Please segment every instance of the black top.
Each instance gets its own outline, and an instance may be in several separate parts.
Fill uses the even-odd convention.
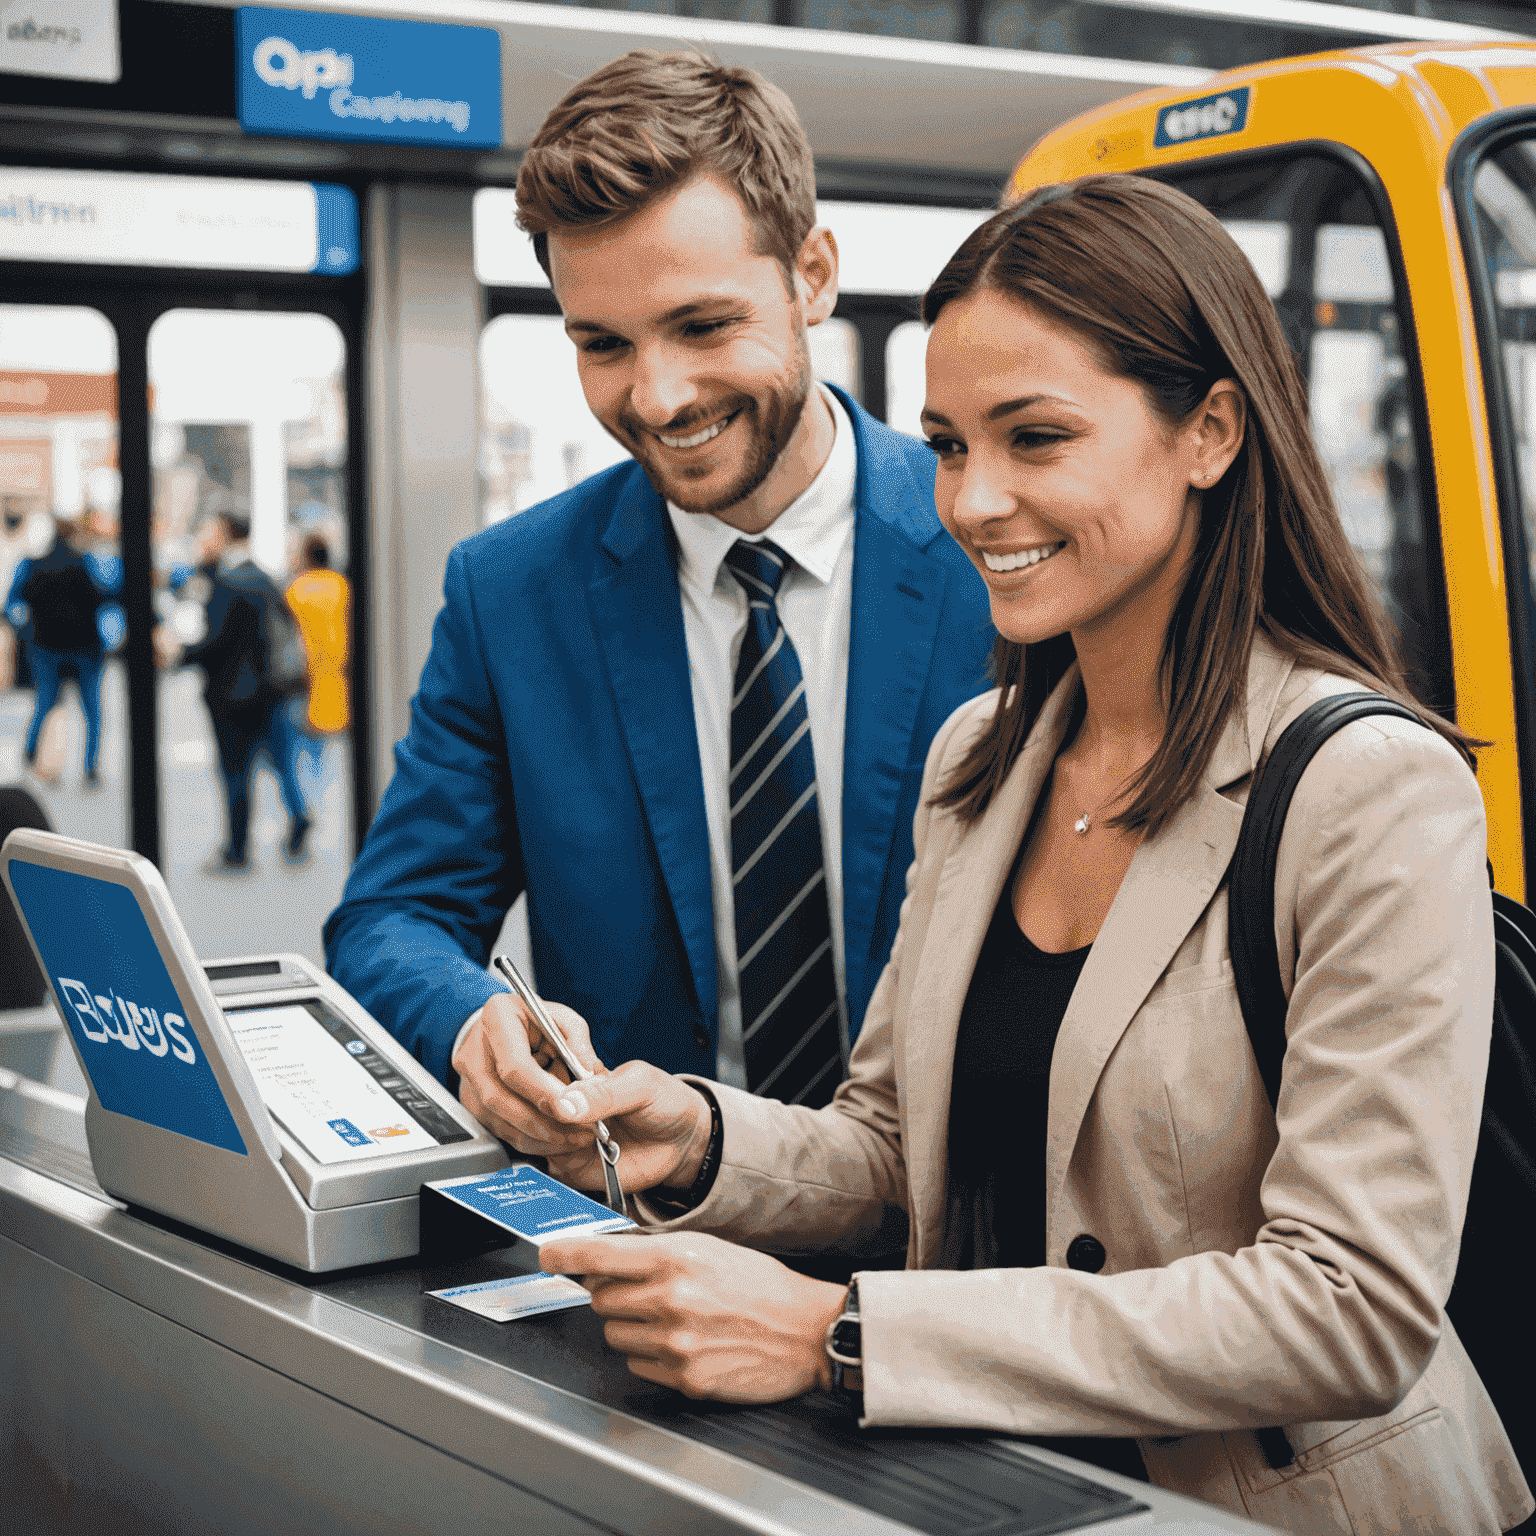
[[[1055,955],[1038,949],[1020,929],[1012,911],[1012,878],[1005,885],[977,960],[959,1024],[954,1064],[949,1131],[949,1194],[942,1268],[1038,1267],[1046,1262],[1044,1168],[1050,1067],[1057,1034],[1091,945]]]
[[[85,556],[60,537],[45,555],[33,561],[18,595],[30,608],[33,643],[52,653],[101,655],[104,649],[97,626],[97,613],[109,600],[92,579]]]
[[[1092,945],[1057,954],[1039,950],[1020,929],[1012,909],[1013,878],[1009,876],[976,962],[958,1028],[948,1137],[949,1177],[945,1229],[938,1268],[960,1269],[1035,1267],[1045,1265],[1045,1148],[1050,1069],[1055,1042],[1068,1005]],[[1137,1480],[1148,1480],[1134,1439],[1024,1436],[1030,1441]]]

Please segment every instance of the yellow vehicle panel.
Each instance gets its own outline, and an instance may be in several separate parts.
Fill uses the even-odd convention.
[[[1010,178],[1005,199],[1013,201],[1040,185],[1101,171],[1132,172],[1190,165],[1257,151],[1322,144],[1342,146],[1364,160],[1380,181],[1396,226],[1418,352],[1417,385],[1423,391],[1437,501],[1458,720],[1465,730],[1492,743],[1479,756],[1479,778],[1489,815],[1490,853],[1499,889],[1519,896],[1526,888],[1515,691],[1502,537],[1483,369],[1461,237],[1446,175],[1450,150],[1464,129],[1502,108],[1536,103],[1535,44],[1400,44],[1266,63],[1217,75],[1197,90],[1148,92],[1083,115],[1047,135],[1029,151]]]

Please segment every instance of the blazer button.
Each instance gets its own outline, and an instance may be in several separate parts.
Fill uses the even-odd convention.
[[[700,1049],[707,1049],[709,1045],[709,1037],[705,1029],[700,1025],[695,1025],[694,1038],[696,1046]]]
[[[1090,1234],[1084,1233],[1073,1238],[1066,1249],[1066,1259],[1068,1267],[1074,1270],[1090,1273],[1098,1273],[1103,1267],[1107,1258],[1106,1248],[1098,1239]]]

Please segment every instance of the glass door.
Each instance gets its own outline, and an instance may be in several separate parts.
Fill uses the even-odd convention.
[[[347,345],[339,325],[322,314],[178,307],[160,315],[148,333],[153,473],[153,602],[160,676],[158,714],[163,874],[200,952],[209,956],[289,949],[320,959],[320,926],[340,896],[353,845],[350,667]],[[253,939],[252,916],[262,913],[259,942]]]
[[[0,303],[0,651],[0,784],[23,784],[33,792],[56,832],[118,846],[128,838],[126,688],[120,653],[125,636],[119,518],[121,481],[118,469],[118,338],[104,314],[84,306]]]

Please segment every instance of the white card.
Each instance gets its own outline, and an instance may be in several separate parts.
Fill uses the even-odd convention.
[[[433,1291],[426,1293],[498,1322],[504,1322],[541,1313],[589,1304],[591,1298],[584,1288],[572,1279],[540,1272]]]

